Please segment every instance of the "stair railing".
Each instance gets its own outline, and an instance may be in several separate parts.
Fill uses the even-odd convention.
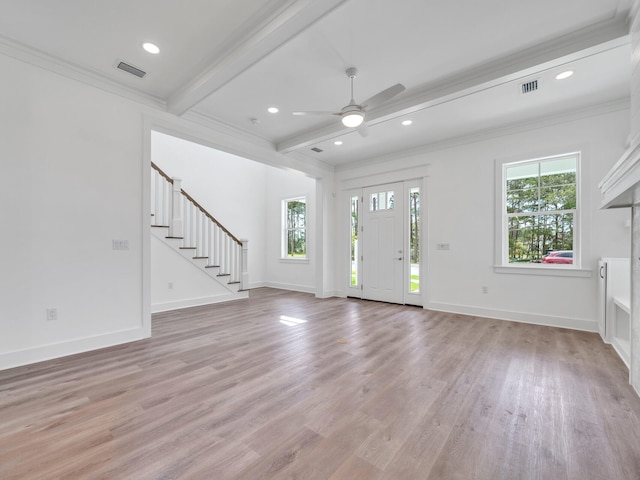
[[[175,177],[171,178],[151,161],[151,204],[152,226],[169,226],[169,237],[182,239],[182,249],[195,249],[194,258],[207,259],[206,267],[219,267],[219,276],[230,276],[229,283],[240,283],[240,290],[248,290],[248,273],[247,269],[248,251],[248,240],[239,240],[186,192],[181,187],[181,179]]]

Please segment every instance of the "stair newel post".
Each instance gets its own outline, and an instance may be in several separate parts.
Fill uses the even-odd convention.
[[[182,192],[181,184],[182,180],[180,178],[174,177],[172,187],[171,210],[170,229],[170,236],[177,237],[184,237],[184,227],[183,212],[181,203],[182,199]]]
[[[242,245],[241,249],[240,264],[240,290],[248,290],[249,279],[248,272],[248,246],[249,240],[245,239],[241,239]]]

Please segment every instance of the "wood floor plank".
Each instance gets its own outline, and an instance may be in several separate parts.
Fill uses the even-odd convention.
[[[318,480],[533,479],[640,479],[640,400],[628,383],[628,371],[610,346],[604,344],[597,334],[424,310],[419,308],[347,299],[317,299],[311,295],[265,288],[252,290],[248,300],[154,314],[151,339],[0,372],[0,479],[58,480],[165,479],[267,480],[290,479]]]

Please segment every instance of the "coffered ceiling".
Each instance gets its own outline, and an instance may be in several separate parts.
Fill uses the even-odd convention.
[[[432,0],[163,0],[63,0],[1,0],[0,52],[80,75],[104,88],[114,89],[171,113],[211,126],[234,130],[247,138],[271,145],[274,150],[304,163],[306,157],[338,166],[449,139],[628,98],[630,87],[630,48],[627,33],[628,0],[539,0],[535,2],[498,0],[445,2]],[[367,113],[368,137],[342,125],[338,116],[293,116],[292,112],[302,110],[338,111],[351,100],[347,67],[358,67],[353,94],[357,103],[399,82],[407,90]],[[121,60],[147,73],[142,79],[116,68]],[[161,53],[152,56],[140,47],[146,41],[157,44]],[[537,80],[538,90],[523,95],[521,84]],[[575,74],[564,80],[555,80],[556,74],[571,69]],[[272,105],[280,110],[274,114],[266,112]],[[400,121],[411,119],[413,124],[404,127]]]

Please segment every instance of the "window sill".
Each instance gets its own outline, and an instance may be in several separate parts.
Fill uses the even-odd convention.
[[[304,264],[308,264],[309,262],[309,258],[296,258],[282,257],[279,259],[280,263]]]
[[[497,265],[494,268],[495,273],[506,274],[518,274],[531,275],[554,276],[577,277],[592,277],[592,269],[570,268],[559,266],[537,266],[511,265],[507,266]]]

